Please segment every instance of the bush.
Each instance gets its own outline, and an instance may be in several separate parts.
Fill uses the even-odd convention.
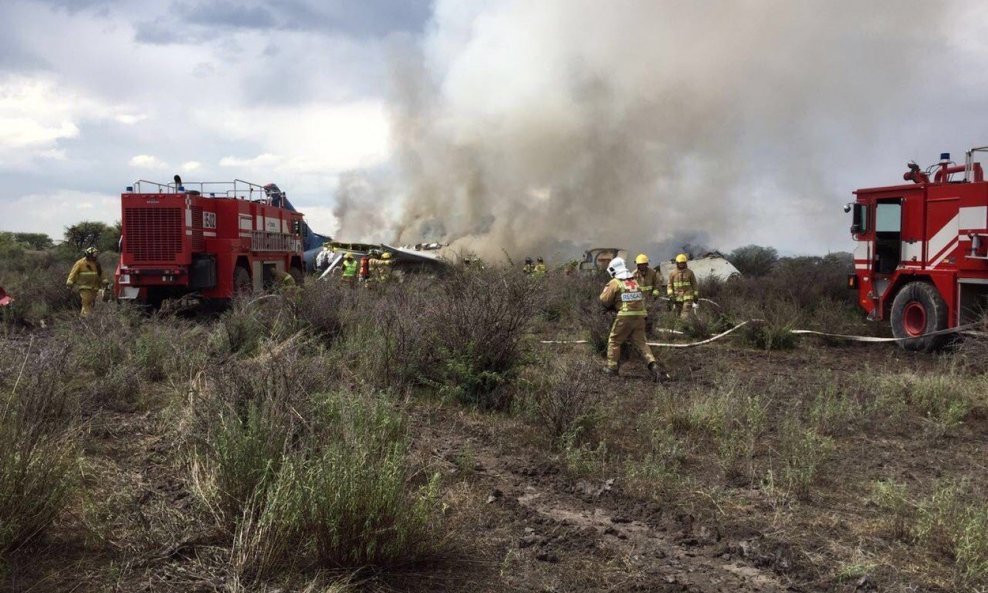
[[[302,567],[343,568],[387,567],[427,559],[442,548],[438,509],[438,474],[423,484],[409,462],[404,423],[399,413],[384,399],[371,395],[339,392],[309,397],[307,402],[293,398],[279,399],[274,392],[256,393],[245,402],[223,396],[208,402],[210,412],[192,458],[195,492],[210,509],[232,541],[234,569],[241,578],[262,578],[282,567],[299,563]],[[307,410],[300,414],[295,403],[303,404]]]
[[[602,376],[593,360],[579,358],[567,363],[547,362],[548,370],[544,367],[540,369],[539,376],[542,380],[532,386],[529,397],[529,406],[537,422],[544,427],[553,447],[561,447],[565,435],[578,433],[584,438],[590,438],[596,424],[596,418],[599,412],[600,395],[602,391]]]
[[[41,536],[59,515],[78,485],[76,432],[77,414],[62,376],[65,353],[64,346],[33,349],[29,346],[26,352],[17,352],[12,348],[2,353],[6,356],[16,353],[17,364],[5,369],[0,377],[3,393],[0,399],[0,561],[8,554]]]
[[[988,585],[988,504],[981,489],[962,482],[941,484],[933,495],[918,505],[915,535],[917,541],[926,547],[930,553],[950,561],[954,569],[955,584],[972,591]]]
[[[829,459],[834,449],[833,439],[804,426],[795,417],[791,417],[781,426],[780,445],[780,453],[783,465],[782,475],[790,492],[799,497],[806,497],[811,492],[811,487],[818,477],[823,464]]]
[[[413,385],[429,385],[462,402],[488,409],[505,409],[511,404],[511,385],[528,353],[524,340],[545,288],[543,284],[509,270],[500,269],[474,270],[453,272],[445,277],[441,287],[426,279],[411,279],[400,286],[366,292],[359,297],[359,305],[342,318],[343,331],[333,349],[344,374],[364,384],[383,389]]]

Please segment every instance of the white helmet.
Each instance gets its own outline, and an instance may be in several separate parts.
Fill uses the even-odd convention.
[[[615,257],[610,262],[607,268],[608,273],[612,278],[616,278],[622,280],[628,279],[632,277],[632,275],[627,269],[623,258]]]

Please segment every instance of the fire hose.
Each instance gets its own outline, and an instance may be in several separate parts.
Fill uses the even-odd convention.
[[[936,336],[961,333],[978,337],[988,337],[988,333],[971,331],[982,323],[970,323],[956,327],[936,331],[917,336],[898,338],[890,338],[867,336],[859,336],[831,333],[812,330],[798,329],[789,330],[790,333],[797,335],[812,335],[865,343],[890,343]],[[697,342],[683,343],[646,342],[648,346],[667,348],[689,348],[708,344],[719,340],[739,329],[749,324],[766,322],[761,319],[753,319],[742,322],[727,330],[711,337]],[[542,344],[587,344],[590,340],[542,340]]]

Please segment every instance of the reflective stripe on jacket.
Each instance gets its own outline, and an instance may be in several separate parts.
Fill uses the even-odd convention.
[[[668,288],[668,293],[675,301],[679,302],[691,300],[696,300],[698,297],[698,290],[696,278],[692,271],[687,268],[682,270],[677,269],[670,273]]]
[[[633,279],[622,280],[612,279],[605,287],[599,298],[604,305],[610,308],[616,308],[619,316],[647,316],[644,300],[644,296],[637,282]]]
[[[100,289],[103,283],[101,266],[95,261],[90,261],[84,257],[76,262],[69,273],[66,284],[69,286],[74,286],[80,289]]]
[[[638,283],[642,291],[647,295],[658,296],[661,285],[659,275],[655,269],[650,268],[643,274],[636,269],[633,277]]]

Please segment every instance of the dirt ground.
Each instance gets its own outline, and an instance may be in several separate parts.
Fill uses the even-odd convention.
[[[371,590],[450,591],[656,591],[727,592],[947,590],[935,574],[910,585],[914,569],[903,545],[877,540],[867,527],[880,517],[865,495],[869,482],[889,475],[928,491],[935,476],[961,474],[988,486],[988,418],[973,417],[955,435],[932,442],[906,426],[839,438],[828,471],[807,500],[795,501],[777,496],[762,480],[723,481],[723,471],[697,457],[690,467],[693,489],[674,502],[630,486],[624,476],[603,464],[599,473],[573,472],[559,451],[547,448],[539,427],[515,415],[483,412],[428,398],[411,399],[408,404],[415,457],[442,471],[450,524],[455,527],[456,554],[434,565],[386,575],[354,575],[354,580]],[[84,476],[88,499],[79,501],[42,542],[17,554],[2,581],[2,590],[24,592],[87,591],[218,591],[231,585],[212,578],[202,567],[223,554],[222,546],[197,529],[190,486],[174,459],[170,428],[175,416],[165,394],[152,394],[146,410],[131,412],[106,412],[90,418],[85,441]],[[936,355],[908,354],[891,345],[828,347],[806,339],[796,350],[767,353],[729,344],[660,353],[672,376],[669,382],[655,387],[637,362],[625,366],[622,378],[605,380],[613,431],[632,430],[635,421],[662,400],[673,405],[686,389],[719,385],[727,376],[740,377],[751,387],[792,384],[794,397],[806,391],[798,386],[892,368],[932,374],[944,363]],[[835,563],[851,563],[860,555],[866,568],[835,579]],[[553,346],[561,357],[585,356],[582,346]],[[901,557],[903,566],[883,566],[881,561]],[[621,434],[614,434],[611,448],[621,451]]]

